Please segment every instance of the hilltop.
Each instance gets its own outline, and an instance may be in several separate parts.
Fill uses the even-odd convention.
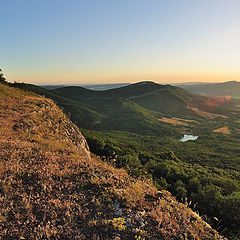
[[[116,169],[90,154],[86,141],[77,128],[52,101],[41,96],[0,83],[0,172],[1,176],[0,189],[0,198],[1,215],[0,236],[5,239],[155,239],[221,239],[223,238],[185,204],[178,203],[167,191],[158,192],[148,179],[137,179],[130,176],[122,169]]]

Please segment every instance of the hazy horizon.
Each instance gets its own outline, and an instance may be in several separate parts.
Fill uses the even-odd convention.
[[[158,82],[150,80],[141,80],[143,81],[129,82],[121,82],[101,83],[93,83],[95,82],[87,83],[79,83],[77,82],[73,83],[69,82],[65,83],[53,83],[47,84],[49,83],[44,84],[44,83],[37,84],[35,85],[42,86],[56,86],[60,85],[77,86],[89,86],[94,85],[92,86],[101,85],[128,85],[137,83],[146,81],[158,83],[156,84],[164,84],[162,85],[169,84],[176,85],[193,84],[213,84],[229,82],[235,81],[240,82],[240,81],[234,80],[225,81],[221,82],[202,82],[198,81],[184,82]]]
[[[198,1],[184,0],[164,1],[148,0],[116,1],[104,0],[82,1],[72,0],[32,1],[2,0],[1,8],[0,24],[1,28],[0,51],[0,65],[8,81],[14,81],[38,84],[89,84],[132,83],[146,80],[161,83],[201,82],[222,82],[235,80],[240,81],[239,59],[240,45],[240,17],[239,13],[240,2],[236,0],[208,0]]]

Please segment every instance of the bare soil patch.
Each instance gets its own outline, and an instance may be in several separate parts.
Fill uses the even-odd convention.
[[[175,118],[168,118],[164,117],[160,119],[158,119],[158,120],[163,122],[171,124],[176,125],[188,126],[189,124],[185,122],[184,121],[183,119],[179,119],[174,117]]]
[[[213,130],[213,132],[219,133],[230,134],[231,133],[228,127],[224,126],[224,127],[216,129]]]
[[[198,108],[190,107],[188,108],[195,112],[199,115],[205,117],[206,117],[213,118],[211,119],[218,117],[227,118],[229,117],[219,114],[212,113],[199,110]]]

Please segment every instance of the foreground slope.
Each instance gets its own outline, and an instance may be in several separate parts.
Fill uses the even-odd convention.
[[[77,128],[51,100],[2,84],[0,84],[0,197],[0,237],[4,239],[223,239],[218,234],[196,214],[189,209],[186,205],[178,203],[168,192],[157,192],[150,182],[146,180],[135,179],[129,176],[124,170],[116,169],[97,159],[91,158],[86,141]]]

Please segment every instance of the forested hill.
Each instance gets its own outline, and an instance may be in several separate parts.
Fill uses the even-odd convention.
[[[162,112],[166,112],[166,106],[168,107],[168,111],[177,111],[176,107],[183,109],[189,101],[193,96],[192,94],[180,88],[169,85],[162,85],[151,82],[145,81],[147,82],[141,82],[122,87],[109,90],[101,91],[95,91],[89,90],[79,87],[66,87],[57,89],[55,90],[64,96],[81,102],[85,102],[86,104],[90,104],[94,99],[103,100],[115,98],[118,98],[126,100],[130,100],[143,107],[147,109]]]
[[[71,119],[81,127],[96,130],[120,130],[147,135],[152,134],[162,136],[172,136],[179,137],[179,131],[173,126],[167,124],[158,120],[164,117],[182,117],[188,119],[202,119],[204,118],[193,110],[200,108],[203,110],[208,109],[208,98],[192,94],[180,88],[167,85],[162,85],[151,82],[142,82],[119,88],[102,91],[95,91],[79,87],[67,87],[51,90],[49,90],[29,84],[15,84],[17,87],[32,91],[50,98],[57,102],[60,106],[64,108],[65,112],[71,114]],[[218,111],[215,107],[214,111]]]
[[[1,210],[0,217],[0,239],[115,239],[224,239],[186,205],[178,202],[166,191],[157,191],[150,181],[143,178],[137,179],[130,176],[122,169],[116,169],[96,157],[91,157],[85,140],[78,129],[52,101],[36,94],[15,88],[10,84],[0,83],[0,206]]]

